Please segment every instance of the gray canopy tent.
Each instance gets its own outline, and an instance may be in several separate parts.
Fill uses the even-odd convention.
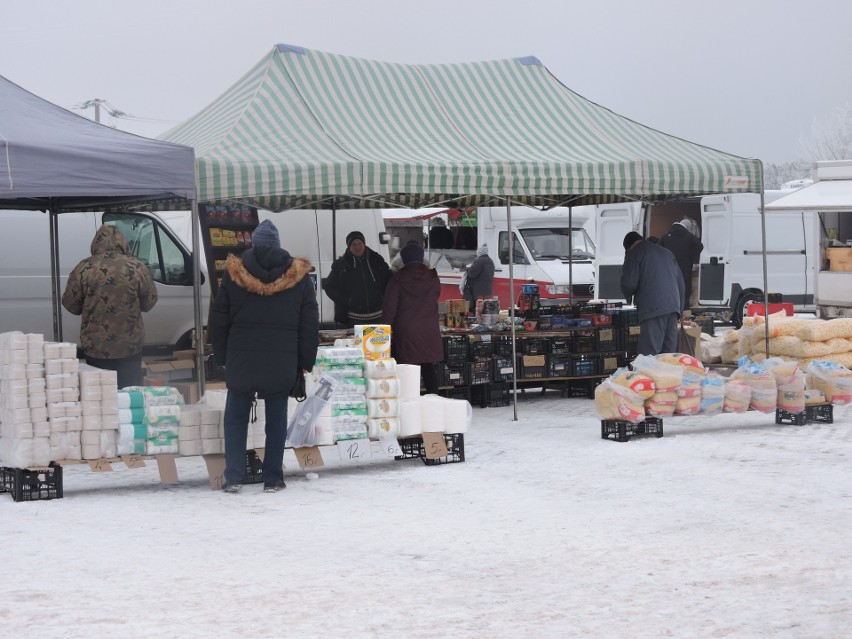
[[[196,149],[200,201],[214,203],[237,202],[275,211],[297,208],[443,207],[462,208],[479,205],[506,205],[511,231],[511,203],[545,208],[631,200],[657,200],[696,195],[763,191],[763,167],[759,160],[741,158],[671,136],[618,115],[570,91],[535,57],[460,64],[408,65],[366,60],[279,44],[212,104],[161,137]]]
[[[196,200],[194,151],[191,147],[139,137],[98,124],[41,99],[0,75],[0,209],[43,211],[50,215],[50,244],[53,304],[54,339],[62,339],[60,296],[58,214],[73,211],[115,211],[182,207],[196,209]],[[195,289],[195,322],[197,330],[201,330],[199,253],[193,245]],[[199,355],[198,370],[203,373]],[[0,229],[3,217],[0,210]]]

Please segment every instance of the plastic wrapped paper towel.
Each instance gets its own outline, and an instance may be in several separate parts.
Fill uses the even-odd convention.
[[[442,398],[444,406],[444,432],[449,433],[466,433],[470,426],[472,419],[472,408],[469,402],[465,400]]]
[[[417,399],[407,400],[400,401],[399,410],[400,437],[408,437],[422,434],[421,400],[419,396]]]
[[[367,420],[368,437],[371,439],[378,439],[385,436],[398,436],[400,432],[400,422],[398,417],[388,417],[386,418],[372,418]]]
[[[397,377],[399,381],[399,399],[404,400],[419,399],[421,386],[421,371],[419,365],[399,364],[397,367]]]
[[[437,395],[432,394],[428,394],[421,397],[420,401],[421,415],[421,427],[423,432],[444,432],[445,428],[445,422],[443,398]]]

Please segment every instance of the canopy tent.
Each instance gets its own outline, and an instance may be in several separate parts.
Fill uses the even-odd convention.
[[[51,217],[50,230],[51,268],[53,279],[54,339],[61,339],[61,324],[58,252],[59,244],[57,214],[70,211],[113,211],[134,208],[195,208],[196,201],[194,152],[191,147],[140,137],[100,125],[37,97],[0,75],[0,209],[48,211]],[[201,330],[199,265],[195,256],[194,272],[196,295],[196,330]]]
[[[822,212],[839,212],[852,211],[852,179],[843,179],[839,180],[821,180],[765,205],[766,212],[812,210]]]
[[[535,56],[475,63],[431,65],[408,65],[366,60],[279,44],[226,92],[193,117],[164,134],[161,138],[196,148],[199,200],[212,203],[236,202],[274,211],[298,208],[409,208],[434,207],[461,209],[479,205],[506,205],[510,231],[512,203],[548,208],[630,200],[656,200],[716,193],[763,192],[763,169],[760,161],[731,155],[666,134],[629,120],[574,93],[550,73]],[[513,277],[510,242],[510,284]]]
[[[239,202],[275,211],[291,208],[444,207],[448,208],[515,203],[547,207],[637,199],[661,199],[691,195],[762,191],[763,175],[761,162],[724,153],[648,128],[587,100],[568,89],[534,57],[462,64],[410,65],[365,60],[279,44],[232,87],[195,116],[163,135],[163,139],[195,147],[197,157],[199,198],[203,202]]]

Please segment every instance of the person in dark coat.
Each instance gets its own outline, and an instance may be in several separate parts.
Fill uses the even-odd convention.
[[[335,305],[335,321],[351,328],[357,324],[377,324],[381,318],[385,289],[392,275],[389,266],[382,256],[367,247],[363,233],[354,230],[346,236],[347,248],[344,255],[334,261],[324,287],[326,293]]]
[[[238,492],[244,480],[248,422],[255,396],[265,400],[266,420],[266,439],[262,473],[266,492],[275,492],[285,487],[282,468],[287,428],[287,404],[290,391],[299,375],[312,370],[318,348],[319,328],[318,306],[313,285],[308,275],[312,267],[307,259],[293,257],[281,248],[278,230],[269,220],[263,220],[252,234],[252,246],[239,257],[229,254],[225,271],[212,309],[211,322],[214,362],[225,367],[226,386],[228,390],[224,417],[226,466],[224,491]]]
[[[495,266],[493,261],[488,254],[488,249],[487,244],[482,244],[478,249],[476,253],[476,257],[471,266],[467,268],[465,276],[464,289],[464,296],[469,302],[471,311],[476,308],[476,302],[479,297],[491,297],[493,294],[493,281],[495,270]]]
[[[700,256],[703,249],[703,244],[697,236],[697,224],[690,218],[684,218],[684,220],[674,223],[666,234],[660,239],[659,244],[668,249],[674,254],[683,278],[685,291],[684,310],[690,308],[691,304],[693,265],[699,262]]]
[[[435,364],[443,360],[443,347],[439,324],[438,301],[440,294],[440,282],[437,272],[423,264],[424,249],[418,244],[408,244],[401,250],[404,266],[393,277],[387,287],[381,322],[391,325],[391,342],[393,355],[398,363],[420,365],[424,385],[428,393],[438,393],[437,369]]]
[[[428,239],[430,249],[449,249],[453,248],[455,239],[451,230],[446,225],[443,219],[438,217],[433,220]]]
[[[639,354],[652,355],[677,351],[677,322],[684,305],[684,284],[680,269],[671,251],[659,245],[648,242],[635,232],[629,232],[622,241],[626,252],[620,283],[621,289],[628,303],[632,297],[637,308],[640,325],[638,348]]]

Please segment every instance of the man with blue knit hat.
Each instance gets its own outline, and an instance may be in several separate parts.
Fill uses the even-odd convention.
[[[346,236],[347,249],[343,255],[334,261],[324,287],[325,292],[335,304],[335,321],[350,328],[357,324],[380,324],[385,289],[392,275],[389,266],[382,256],[366,246],[364,234],[359,231],[353,231]]]
[[[268,220],[263,220],[252,234],[252,246],[239,256],[228,254],[226,268],[212,308],[211,327],[214,361],[225,368],[226,385],[228,390],[224,416],[226,465],[224,491],[234,493],[241,489],[246,469],[247,432],[250,413],[256,397],[265,400],[266,436],[262,473],[265,492],[277,492],[286,486],[283,480],[283,456],[287,430],[287,406],[289,394],[298,376],[312,369],[318,348],[319,326],[318,306],[313,284],[308,274],[313,267],[307,259],[292,256],[281,247],[278,229]]]
[[[621,289],[628,303],[632,298],[637,308],[640,325],[638,348],[639,354],[648,355],[677,352],[677,321],[684,306],[684,281],[675,257],[668,249],[645,240],[638,232],[630,231],[624,238],[625,257],[620,283]]]

